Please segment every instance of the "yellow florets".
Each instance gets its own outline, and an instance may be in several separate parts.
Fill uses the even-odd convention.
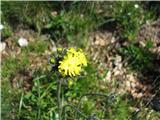
[[[80,74],[81,69],[83,66],[87,66],[87,61],[85,56],[82,50],[80,48],[77,52],[74,48],[71,48],[67,50],[67,52],[62,61],[59,62],[60,65],[58,66],[58,70],[63,76],[67,76],[67,75],[71,76],[75,76]]]

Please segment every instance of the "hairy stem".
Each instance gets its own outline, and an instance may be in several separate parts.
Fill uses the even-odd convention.
[[[62,83],[61,85],[62,80],[61,79],[58,81],[57,88],[57,98],[58,110],[59,120],[63,120],[61,119],[62,113],[62,106],[61,93],[61,87]]]

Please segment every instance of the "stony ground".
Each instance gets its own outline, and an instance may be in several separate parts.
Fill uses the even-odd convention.
[[[155,57],[153,61],[154,63],[154,69],[149,70],[149,69],[144,70],[146,71],[138,71],[138,72],[130,70],[129,65],[130,63],[120,54],[118,49],[122,46],[127,46],[130,44],[127,42],[125,42],[116,37],[116,32],[112,31],[105,30],[101,31],[102,32],[98,31],[92,33],[90,39],[90,44],[89,48],[87,48],[90,52],[92,57],[95,62],[100,63],[99,66],[99,70],[102,71],[107,68],[108,70],[108,74],[104,78],[104,82],[106,81],[110,83],[110,87],[113,92],[115,91],[121,93],[125,93],[127,92],[132,95],[133,98],[137,99],[141,99],[148,102],[145,104],[147,105],[152,101],[157,101],[160,99],[160,95],[159,91],[160,85],[158,81],[160,81],[160,20],[159,20],[152,23],[148,23],[143,26],[142,27],[139,31],[137,38],[136,45],[142,47],[143,49],[146,45],[146,41],[150,39],[153,43],[153,46],[149,50]],[[118,82],[117,88],[113,85],[115,81]],[[102,83],[102,87],[105,87],[104,84]],[[158,110],[160,107],[160,103],[159,105]]]
[[[154,62],[155,66],[153,70],[148,70],[144,72],[143,71],[139,72],[131,71],[128,65],[131,64],[119,53],[118,49],[122,46],[128,46],[129,43],[121,40],[116,36],[116,31],[104,30],[96,31],[90,34],[88,46],[86,49],[90,55],[93,61],[100,65],[98,68],[99,74],[103,74],[104,70],[107,69],[108,73],[104,76],[101,85],[102,88],[105,88],[106,82],[111,84],[107,84],[111,91],[121,93],[125,93],[127,92],[131,94],[133,98],[142,99],[148,103],[154,99],[159,99],[160,95],[159,94],[159,86],[156,85],[157,81],[160,81],[160,20],[151,23],[145,24],[139,31],[136,42],[137,46],[145,47],[146,40],[152,40],[154,46],[150,50],[151,53],[155,54],[156,57]],[[56,44],[52,41],[48,41],[47,51],[46,49],[43,54],[38,54],[30,52],[28,55],[30,64],[28,68],[24,72],[24,70],[20,71],[16,74],[10,78],[13,87],[19,87],[20,81],[23,80],[23,85],[22,85],[25,90],[29,90],[31,88],[32,74],[34,70],[40,68],[47,69],[46,67],[48,63],[48,59],[51,52],[56,50]],[[21,62],[21,55],[22,49],[15,40],[16,38],[9,38],[3,41],[6,45],[5,50],[2,50],[2,61],[8,57],[17,57]],[[36,44],[37,41],[35,39],[37,35],[36,33],[30,30],[18,30],[15,36],[22,36],[26,38],[30,43]],[[42,40],[47,40],[49,39],[47,35],[43,35],[39,37]],[[116,88],[115,86],[116,83]]]

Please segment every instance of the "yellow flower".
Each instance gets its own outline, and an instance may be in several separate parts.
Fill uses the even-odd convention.
[[[75,49],[74,48],[70,48],[69,50],[68,48],[68,53],[76,54],[77,53]]]
[[[81,70],[83,66],[87,66],[87,61],[85,56],[83,52],[81,51],[83,50],[79,50],[77,51],[73,48],[71,48],[67,50],[67,52],[62,61],[59,62],[60,65],[58,67],[58,71],[64,76],[68,76],[66,75],[73,76],[79,75]]]
[[[79,61],[81,61],[81,64],[85,66],[87,66],[87,61],[85,56],[81,49],[78,51],[78,53],[77,58],[78,56]]]

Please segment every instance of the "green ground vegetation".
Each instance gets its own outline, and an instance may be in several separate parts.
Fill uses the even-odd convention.
[[[28,91],[24,91],[22,86],[19,88],[13,88],[10,80],[20,71],[27,69],[32,64],[29,60],[29,54],[33,53],[40,56],[49,48],[49,42],[44,40],[39,40],[41,34],[49,34],[52,40],[57,43],[64,40],[64,41],[68,46],[73,45],[78,47],[85,48],[87,42],[88,36],[90,32],[96,30],[101,26],[109,21],[115,22],[119,37],[131,43],[128,47],[121,48],[119,51],[125,59],[132,63],[130,66],[132,70],[138,71],[146,68],[146,65],[152,66],[152,55],[146,50],[153,46],[151,42],[146,43],[148,48],[142,49],[131,42],[134,41],[138,31],[142,25],[148,21],[151,21],[157,19],[157,12],[158,6],[152,6],[146,10],[145,7],[145,2],[57,2],[15,2],[1,1],[1,22],[4,26],[2,33],[2,41],[9,37],[13,36],[15,29],[18,25],[26,26],[30,29],[34,30],[38,33],[36,42],[31,43],[26,47],[22,48],[21,54],[16,56],[12,55],[2,59],[2,80],[1,85],[2,119],[7,120],[11,119],[16,120],[56,120],[57,118],[56,87],[55,76],[50,73],[50,67],[46,70],[40,68],[34,69],[33,78],[32,89]],[[141,101],[134,100],[127,94],[119,94],[110,92],[109,88],[102,89],[100,84],[102,80],[106,75],[108,70],[101,76],[98,73],[97,67],[98,65],[91,60],[90,56],[88,56],[89,63],[82,76],[76,79],[70,87],[64,85],[62,90],[63,100],[73,104],[74,106],[78,106],[82,113],[88,116],[92,116],[94,112],[97,118],[101,119],[118,120],[125,120],[129,119],[134,120],[152,120],[160,118],[160,114],[148,108],[146,109]],[[65,114],[68,120],[74,120],[76,119],[83,120],[83,117],[77,113],[74,109],[68,108]],[[86,96],[81,100],[82,104],[79,106],[80,97],[87,93],[103,93],[108,97],[90,96]],[[136,105],[140,105],[140,112],[130,109]],[[107,10],[107,14],[103,14],[104,10]],[[138,8],[134,6],[138,4]]]

